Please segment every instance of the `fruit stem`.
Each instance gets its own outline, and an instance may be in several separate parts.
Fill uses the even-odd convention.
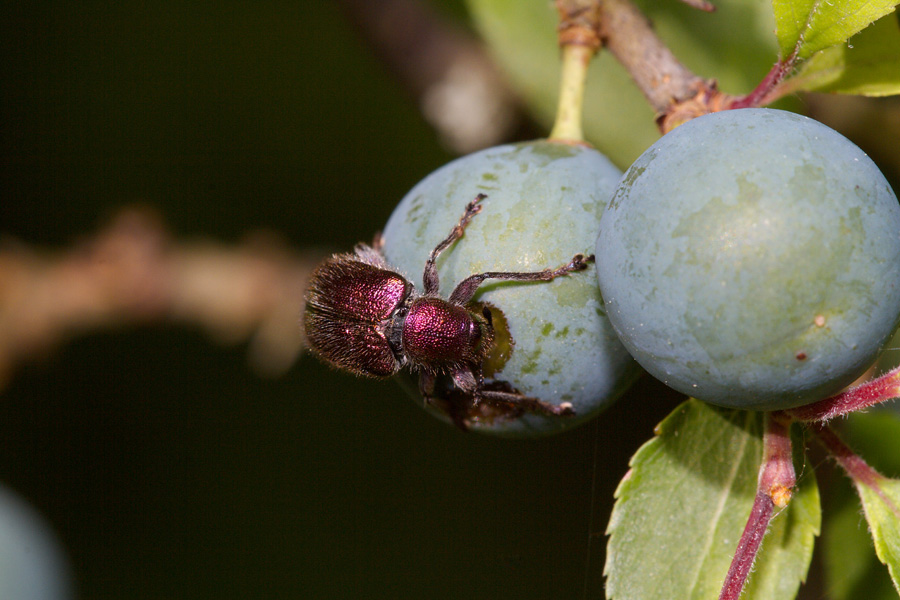
[[[583,143],[584,139],[582,126],[584,94],[588,68],[593,57],[602,45],[599,34],[599,0],[557,0],[556,4],[559,14],[558,38],[561,49],[561,60],[562,68],[556,119],[549,137],[553,140],[569,142]]]
[[[718,600],[738,600],[744,587],[776,507],[784,508],[790,500],[796,480],[790,435],[790,420],[780,413],[766,413],[766,430],[763,437],[764,455],[759,474],[757,492],[750,515],[737,547]]]
[[[827,421],[835,417],[848,414],[900,396],[900,366],[888,373],[838,394],[815,403],[785,411],[790,417],[798,421],[810,423]]]
[[[587,68],[593,55],[593,50],[583,46],[567,45],[562,48],[562,70],[559,99],[557,109],[556,119],[549,137],[553,140],[559,140],[580,142],[584,140],[582,125],[583,103]]]
[[[756,107],[763,106],[772,102],[781,96],[777,93],[778,86],[793,69],[795,62],[795,54],[787,59],[778,61],[773,66],[756,88],[747,95],[733,99],[727,107],[729,109],[734,109]]]

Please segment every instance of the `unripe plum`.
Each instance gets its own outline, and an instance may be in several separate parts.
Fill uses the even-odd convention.
[[[873,162],[856,146],[835,131],[809,118],[779,110],[743,109],[710,114],[688,122],[662,137],[625,172],[603,217],[596,249],[599,281],[610,320],[629,351],[647,371],[679,391],[720,406],[764,410],[787,409],[820,400],[839,391],[867,370],[896,327],[900,310],[900,207],[890,186]]]
[[[7,600],[69,600],[75,597],[70,564],[60,541],[44,518],[20,497],[6,486],[0,483],[0,598]]]
[[[441,255],[437,261],[442,297],[467,276],[488,271],[537,271],[567,263],[575,253],[591,254],[602,212],[621,174],[601,153],[586,147],[543,141],[491,148],[455,160],[427,176],[403,198],[383,230],[386,261],[422,289],[422,266],[437,242],[444,238],[459,218],[461,207],[480,193],[486,194],[481,212],[468,223],[463,236]],[[506,355],[492,365],[485,365],[488,378],[506,382],[524,394],[554,404],[571,403],[576,415],[556,418],[527,413],[516,419],[471,424],[473,430],[520,437],[558,432],[589,419],[613,402],[632,382],[640,370],[619,341],[606,318],[592,264],[584,273],[573,273],[550,282],[484,282],[474,299],[496,308],[512,342],[503,349]],[[505,332],[497,332],[502,346]]]

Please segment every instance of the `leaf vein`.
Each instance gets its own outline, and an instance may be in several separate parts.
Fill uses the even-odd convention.
[[[799,54],[807,33],[812,27],[813,20],[821,5],[823,0],[817,0],[811,5],[805,22],[798,32],[798,39],[793,50],[792,57],[795,57]]]
[[[732,489],[740,471],[743,461],[739,459],[746,451],[751,436],[743,436],[739,450],[734,455],[730,471],[722,488],[716,508],[713,513],[700,556],[708,556],[715,539],[715,532],[720,521]],[[695,594],[697,587],[701,579],[700,575],[703,569],[705,561],[699,561],[692,576],[690,588],[692,598]],[[746,418],[749,423],[752,413],[746,412]]]

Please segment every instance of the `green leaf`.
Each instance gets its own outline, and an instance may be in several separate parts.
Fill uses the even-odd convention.
[[[677,600],[717,598],[755,497],[762,450],[763,414],[715,408],[691,399],[679,407],[660,424],[657,437],[646,443],[633,457],[630,470],[616,492],[617,501],[610,521],[606,569],[608,597],[612,600],[672,599]],[[818,491],[812,472],[802,473],[792,502],[773,519],[748,586],[746,598],[793,599],[809,565],[820,518]]]
[[[829,489],[827,504],[824,514],[822,541],[822,555],[826,597],[832,600],[897,600],[897,595],[887,571],[877,558],[873,548],[873,543],[860,508],[859,496],[847,486],[839,485],[835,482]]]
[[[801,60],[808,58],[819,51],[845,41],[878,19],[891,12],[900,1],[896,0],[773,0],[777,36],[781,51],[781,57],[783,61],[793,56]]]
[[[851,39],[849,44],[833,46],[817,53],[804,62],[797,73],[783,83],[786,93],[804,90],[877,96],[900,94],[900,23],[895,12],[878,21]]]
[[[878,477],[875,481],[868,484],[860,482],[854,482],[861,497],[865,515],[869,525],[875,545],[876,554],[881,562],[887,566],[896,590],[900,593],[900,525],[900,480]]]
[[[829,490],[822,539],[822,554],[827,597],[836,600],[896,600],[897,594],[887,571],[877,558],[864,516],[860,512],[860,500],[846,479],[837,479]],[[850,446],[883,472],[892,474],[900,471],[900,418],[889,410],[881,409],[866,413],[852,413],[848,419],[847,435]]]
[[[900,475],[900,416],[897,411],[900,407],[900,403],[893,402],[883,404],[868,412],[859,412],[849,415],[846,427],[847,441],[856,452],[865,458],[870,465],[884,474],[893,477]]]
[[[825,579],[829,596],[837,600],[854,600],[861,597],[870,600],[885,600],[898,597],[888,572],[879,561],[872,547],[873,542],[859,509],[859,496],[849,494],[849,487],[835,489],[829,504],[828,517],[823,538],[824,546]],[[849,444],[870,463],[881,472],[892,475],[900,472],[900,418],[896,413],[896,404],[866,413],[855,413],[850,415],[846,432]],[[859,495],[865,490],[864,500],[874,500],[874,507],[887,507],[875,491],[857,484]],[[897,517],[889,516],[895,528]],[[896,480],[886,480],[892,482],[891,486],[896,487]],[[872,532],[879,531],[870,523]],[[867,508],[864,515],[871,517]],[[883,511],[876,510],[874,516]]]

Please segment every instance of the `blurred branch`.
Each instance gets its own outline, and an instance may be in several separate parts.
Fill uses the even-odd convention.
[[[466,153],[507,140],[521,119],[521,110],[514,95],[507,86],[501,72],[477,40],[439,15],[428,3],[421,0],[339,0],[339,5],[375,54],[419,102],[423,115],[438,132],[446,145],[456,152]],[[702,78],[683,65],[653,31],[651,23],[630,0],[564,0],[558,7],[599,13],[599,35],[603,44],[627,70],[658,115],[659,130],[665,132],[696,116],[728,108],[734,97],[719,91],[714,80]],[[688,0],[688,4],[707,11],[715,7],[704,0]],[[566,34],[564,21],[562,35]]]
[[[339,0],[338,4],[372,50],[417,101],[425,118],[437,131],[445,145],[455,152],[464,154],[508,140],[522,120],[522,113],[516,97],[507,85],[503,74],[490,58],[479,40],[460,27],[454,25],[426,3],[419,0]]]
[[[220,342],[232,343],[249,340],[250,361],[263,374],[279,374],[291,366],[304,347],[299,321],[306,278],[322,255],[294,253],[272,235],[257,234],[238,246],[231,247],[207,241],[184,243],[172,241],[158,218],[143,210],[129,209],[122,211],[103,231],[59,253],[42,252],[7,241],[0,249],[0,390],[4,387],[19,364],[48,354],[58,345],[75,336],[89,331],[164,320],[199,325]]]

